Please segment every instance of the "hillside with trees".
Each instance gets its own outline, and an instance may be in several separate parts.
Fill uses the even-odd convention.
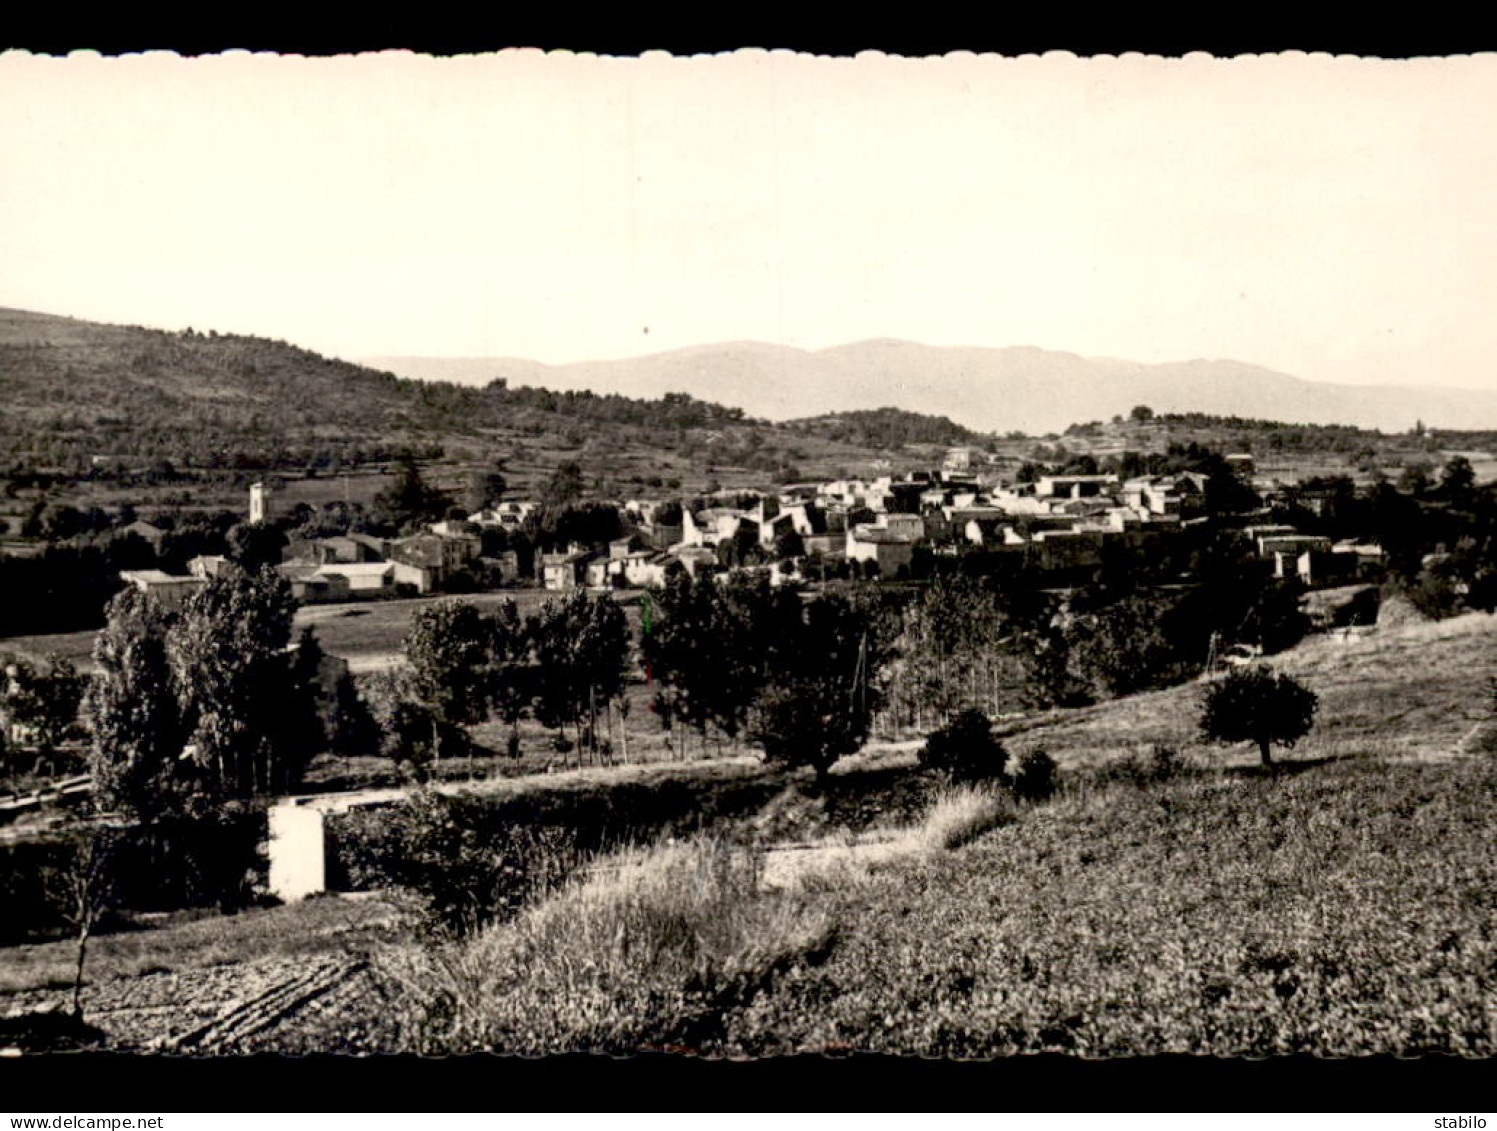
[[[190,328],[177,332],[134,326],[115,326],[5,309],[0,312],[0,375],[5,382],[7,411],[0,420],[0,469],[16,476],[122,478],[155,484],[200,480],[203,472],[331,472],[387,463],[403,455],[426,459],[476,459],[496,448],[541,456],[555,449],[625,461],[633,448],[659,469],[666,455],[775,473],[809,457],[856,460],[873,454],[845,443],[808,445],[804,434],[749,420],[741,411],[672,392],[653,399],[513,386],[500,378],[483,387],[408,379],[321,355],[282,341]]]

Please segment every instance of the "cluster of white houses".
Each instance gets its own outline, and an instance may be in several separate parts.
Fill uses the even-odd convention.
[[[718,567],[720,544],[757,545],[774,558],[786,535],[794,533],[801,556],[764,566],[774,582],[799,578],[810,560],[875,563],[879,577],[896,578],[910,570],[917,546],[938,554],[957,554],[967,550],[1017,554],[1044,571],[1095,568],[1109,545],[1137,547],[1176,534],[1205,515],[1205,475],[1193,472],[1121,480],[1117,475],[1045,475],[1023,484],[984,483],[963,471],[951,471],[941,472],[797,484],[755,498],[749,506],[715,505],[681,510],[679,527],[657,521],[667,502],[631,500],[623,506],[637,533],[602,548],[572,547],[565,553],[542,556],[542,582],[548,588],[658,585],[674,561],[691,573]],[[1315,585],[1356,575],[1358,563],[1377,548],[1341,546],[1282,525],[1246,527],[1243,533],[1278,577],[1297,576]],[[1232,461],[1243,474],[1251,474],[1250,456]],[[723,492],[722,498],[741,498],[743,493]]]
[[[1043,475],[1028,483],[985,483],[965,471],[949,469],[938,472],[788,485],[771,494],[723,492],[703,506],[681,508],[666,500],[628,500],[621,508],[633,532],[605,546],[570,546],[565,552],[537,554],[534,579],[547,589],[643,588],[662,584],[675,564],[691,575],[720,568],[722,543],[763,549],[766,569],[775,583],[802,577],[809,563],[848,561],[888,579],[907,574],[920,545],[938,555],[972,550],[1017,554],[1045,571],[1061,571],[1098,566],[1109,544],[1136,548],[1177,533],[1204,515],[1204,475],[1188,472],[1123,480],[1116,475]],[[481,532],[488,529],[520,530],[537,504],[511,500],[396,540],[359,534],[291,541],[278,568],[305,604],[441,592],[455,573],[478,574],[501,584],[523,581],[516,552],[483,557]],[[1374,547],[1341,546],[1281,524],[1245,527],[1260,558],[1280,577],[1295,576],[1316,585],[1352,578]],[[194,558],[185,578],[150,570],[125,572],[122,578],[174,605],[223,566],[221,557]],[[267,491],[258,484],[251,491],[251,518],[263,521],[270,512]]]

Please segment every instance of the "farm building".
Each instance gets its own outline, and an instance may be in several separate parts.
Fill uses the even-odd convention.
[[[184,600],[207,584],[206,578],[201,577],[169,575],[159,569],[120,571],[119,576],[126,583],[134,586],[155,599],[168,609],[178,608]]]

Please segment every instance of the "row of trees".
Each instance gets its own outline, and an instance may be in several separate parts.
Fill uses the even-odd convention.
[[[706,574],[695,579],[675,574],[645,613],[642,649],[650,678],[663,686],[651,705],[668,729],[679,725],[695,730],[705,746],[709,734],[734,743],[746,736],[760,743],[771,760],[810,766],[823,775],[837,759],[860,748],[883,701],[882,672],[891,656],[896,619],[872,590],[856,590],[849,596],[828,593],[808,602],[792,587],[772,588],[766,580],[739,576],[720,582]]]
[[[375,679],[370,696],[386,753],[423,771],[428,763],[441,757],[471,752],[466,728],[497,717],[510,727],[510,753],[519,753],[518,723],[527,716],[556,731],[558,749],[571,749],[574,743],[595,758],[610,751],[613,743],[600,740],[600,722],[613,734],[615,717],[627,714],[624,692],[629,669],[631,642],[624,611],[607,595],[596,599],[579,590],[565,598],[546,602],[535,615],[521,619],[514,601],[505,601],[487,615],[471,603],[453,599],[428,606],[417,613],[403,645],[404,665]]]
[[[820,774],[861,746],[884,699],[881,674],[891,654],[898,618],[869,590],[809,600],[790,588],[773,589],[763,579],[691,577],[681,573],[642,608],[641,650],[647,679],[659,687],[651,706],[665,729],[681,738],[693,732],[703,744],[755,740],[772,761],[810,765]],[[555,731],[558,750],[577,748],[594,758],[610,753],[619,737],[626,757],[628,704],[625,692],[634,667],[633,642],[623,610],[607,595],[594,598],[580,592],[545,603],[535,615],[522,619],[511,600],[486,613],[462,599],[438,602],[418,612],[403,646],[404,665],[372,680],[368,697],[383,752],[424,774],[435,759],[472,753],[467,728],[497,718],[510,727],[510,753],[518,753],[518,724],[527,717]]]
[[[1019,563],[989,574],[961,570],[936,574],[927,588],[903,608],[897,659],[889,670],[888,708],[895,724],[926,729],[940,725],[965,705],[979,707],[990,714],[1088,703],[1180,681],[1202,670],[1214,637],[1218,648],[1247,643],[1270,655],[1296,643],[1309,627],[1298,606],[1299,584],[1269,577],[1245,541],[1228,531],[1181,548],[1172,562],[1149,562],[1146,551],[1108,555],[1086,584],[1064,594],[1048,589],[1045,575]]]

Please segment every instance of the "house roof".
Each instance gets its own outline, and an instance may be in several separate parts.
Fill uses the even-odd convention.
[[[349,579],[375,577],[390,573],[394,567],[391,563],[338,563],[321,566],[315,571],[317,576],[325,577],[338,575]]]
[[[898,545],[913,545],[913,539],[886,530],[876,529],[850,532],[853,540],[867,544]]]
[[[201,584],[203,579],[182,575],[170,575],[158,569],[146,569],[142,570],[120,571],[119,576],[126,581],[148,585],[185,583],[190,584]]]

